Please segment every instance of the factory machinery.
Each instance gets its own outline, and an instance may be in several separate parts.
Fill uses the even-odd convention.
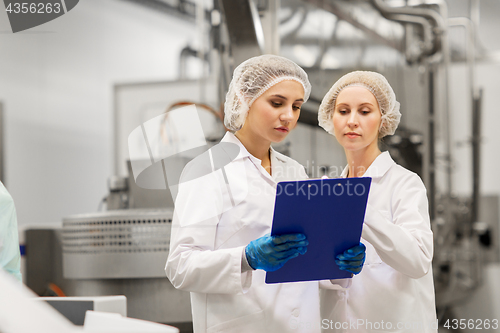
[[[307,71],[313,86],[312,98],[303,107],[298,127],[278,149],[304,164],[310,176],[318,177],[324,174],[334,177],[343,164],[343,152],[331,152],[331,137],[317,126],[317,109],[323,95],[341,75],[355,69],[375,70],[384,74],[395,88],[397,97],[405,107],[405,115],[396,134],[384,140],[383,145],[399,163],[421,176],[428,190],[432,228],[435,236],[434,270],[438,316],[440,322],[453,317],[453,305],[466,300],[482,283],[485,262],[498,261],[498,224],[481,222],[491,211],[498,212],[498,198],[481,198],[479,184],[481,92],[474,82],[475,38],[475,19],[463,18],[448,19],[445,2],[371,0],[361,1],[314,0],[305,1],[251,0],[222,0],[200,6],[188,1],[128,0],[141,5],[183,18],[195,24],[207,43],[198,47],[186,46],[180,54],[179,80],[174,82],[134,83],[115,85],[115,175],[109,179],[109,192],[98,212],[64,218],[62,230],[27,230],[26,246],[49,249],[52,254],[51,262],[30,253],[27,264],[28,285],[39,294],[48,293],[48,282],[58,285],[67,296],[125,294],[129,300],[128,316],[179,326],[181,331],[190,332],[190,311],[189,294],[174,289],[164,275],[163,268],[168,255],[170,230],[173,213],[173,195],[166,186],[143,188],[137,185],[128,152],[128,136],[133,130],[153,117],[162,116],[157,132],[158,146],[165,142],[165,120],[169,110],[191,103],[199,103],[197,109],[208,149],[224,136],[222,104],[234,67],[249,57],[265,53],[281,54],[295,61]],[[448,81],[450,61],[463,61],[467,64],[470,99],[473,188],[471,197],[453,196],[452,180],[453,162],[449,124]],[[455,27],[464,27],[466,44],[450,46],[447,33]],[[185,78],[190,60],[202,64],[202,76],[195,81]],[[174,163],[182,167],[191,158],[179,155]],[[471,18],[478,3],[471,1]],[[319,24],[322,28],[309,28],[312,22]],[[169,145],[175,144],[176,138],[169,137]]]

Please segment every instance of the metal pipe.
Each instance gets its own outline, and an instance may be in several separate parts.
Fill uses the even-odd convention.
[[[481,165],[480,161],[481,155],[481,109],[482,93],[482,89],[480,89],[478,94],[475,97],[473,101],[472,118],[472,157],[473,187],[471,214],[472,222],[477,222],[479,218],[480,185],[480,169]]]
[[[301,16],[300,20],[294,29],[290,32],[285,35],[281,35],[281,41],[284,42],[288,39],[289,39],[291,43],[302,44],[305,42],[303,41],[296,41],[297,37],[297,33],[303,26],[307,18],[307,12],[303,11],[300,12]],[[316,43],[318,41],[314,40],[306,39],[312,43]],[[291,16],[293,16],[300,11],[295,11],[293,15]]]
[[[428,114],[429,118],[428,137],[429,154],[428,167],[428,184],[429,206],[429,212],[431,221],[435,220],[436,214],[436,193],[435,172],[436,168],[435,161],[435,112],[434,113],[435,105],[435,90],[434,92],[435,75],[433,66],[431,65],[429,68],[429,107]]]
[[[442,36],[441,43],[442,46],[441,50],[443,58],[444,86],[445,93],[443,95],[445,99],[444,117],[446,126],[445,131],[446,163],[446,191],[447,197],[450,197],[453,192],[452,183],[452,164],[453,158],[451,144],[450,118],[449,97],[449,77],[450,55],[449,42],[447,34],[449,29],[447,28]],[[448,10],[447,3],[443,0],[439,0],[436,4],[442,17],[447,21],[448,17]],[[448,221],[451,217],[451,212],[448,211]]]
[[[424,36],[424,40],[422,46],[423,51],[420,53],[423,55],[431,54],[434,47],[432,27],[428,20],[422,17],[404,14],[391,14],[386,16],[387,19],[405,23],[416,24],[421,25],[423,29]],[[414,56],[410,53],[409,55],[408,44],[406,48],[407,56],[407,60],[410,56],[410,60]]]
[[[195,16],[190,10],[186,10],[185,5],[174,6],[164,1],[158,0],[125,0],[149,8],[157,12],[163,13],[175,16],[183,20],[186,20],[190,22],[195,22]]]
[[[470,16],[471,21],[474,25],[475,26],[479,26],[480,16],[480,12],[479,1],[477,0],[469,0],[469,4]]]
[[[309,0],[307,2],[327,11],[334,14],[338,19],[343,20],[349,23],[364,32],[368,38],[378,41],[396,50],[401,51],[402,47],[396,42],[388,39],[373,31],[373,29],[365,25],[354,18],[348,13],[342,9],[340,7],[337,3],[333,2],[327,2],[323,0]]]
[[[471,99],[472,127],[472,156],[473,154],[472,187],[471,222],[477,222],[478,218],[480,190],[479,178],[480,166],[480,100],[482,96],[478,95],[476,87],[475,72],[475,31],[473,22],[468,18],[462,17],[448,19],[448,23],[450,27],[459,26],[464,27],[466,34],[465,45],[467,66],[468,70],[468,79]]]
[[[438,37],[446,31],[444,21],[440,14],[431,9],[427,9],[414,7],[393,7],[389,6],[382,0],[371,0],[372,4],[380,11],[383,16],[389,19],[393,18],[397,18],[403,21],[410,16],[426,18],[431,19],[434,24],[434,29],[432,29],[435,35],[433,39],[433,45],[431,49],[426,49],[422,54],[430,57],[427,60],[428,69],[428,74],[429,86],[428,95],[429,111],[428,109],[427,159],[425,162],[424,168],[426,175],[425,179],[427,183],[429,199],[429,210],[431,221],[435,219],[436,215],[436,177],[435,148],[434,144],[435,136],[435,93],[434,88],[436,76],[435,70],[435,62],[430,56],[435,55],[439,51],[438,44]],[[424,30],[424,41],[429,35],[427,23],[422,23],[422,21],[411,20],[410,23],[414,23],[421,24]],[[405,16],[393,17],[396,15],[407,15]]]
[[[439,43],[441,39],[440,37],[446,33],[447,26],[445,20],[441,14],[436,11],[432,9],[416,7],[392,7],[387,5],[384,0],[371,0],[372,4],[379,10],[384,17],[390,19],[391,15],[407,15],[427,18],[431,20],[434,24],[432,31],[435,37],[433,41],[433,50],[425,54],[429,56],[435,54],[440,50]],[[425,32],[426,27],[424,24],[424,34],[429,32]],[[440,5],[440,9],[443,7]]]
[[[404,14],[409,15],[426,17],[431,19],[435,22],[435,26],[434,33],[438,34],[442,34],[446,29],[446,23],[442,16],[437,12],[431,9],[422,8],[414,7],[392,7],[387,5],[384,0],[371,0],[375,7],[380,10],[383,15],[385,14],[389,15],[394,14]]]
[[[465,29],[466,36],[465,43],[466,59],[468,70],[469,76],[468,80],[472,99],[476,96],[475,87],[475,64],[474,66],[475,58],[475,44],[474,46],[475,34],[474,27],[472,22],[469,18],[463,17],[456,17],[454,18],[448,18],[448,26],[451,27],[459,26]]]
[[[190,57],[198,57],[198,52],[190,47],[191,46],[185,46],[181,51],[179,61],[179,73],[178,78],[181,80],[186,79],[187,75],[187,58]]]
[[[205,60],[207,44],[206,46],[206,40],[208,36],[206,34],[206,22],[204,6],[204,0],[196,0],[195,3],[195,7],[196,27],[198,38],[198,42],[199,42],[197,55],[201,62],[202,66],[202,72],[200,76],[198,81],[199,97],[202,102],[206,100],[205,92],[205,88],[203,80],[208,74],[208,67],[204,60]],[[211,16],[209,21],[211,23]]]

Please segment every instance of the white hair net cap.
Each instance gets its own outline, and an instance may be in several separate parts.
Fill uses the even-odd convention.
[[[234,70],[233,77],[227,93],[224,109],[225,114],[224,123],[227,128],[233,131],[238,131],[243,125],[245,121],[249,110],[254,101],[274,85],[286,80],[293,80],[300,83],[304,89],[304,102],[308,100],[311,90],[311,86],[306,73],[302,68],[289,59],[280,56],[272,55],[263,55],[248,59],[242,63]]]
[[[343,76],[333,85],[323,99],[318,112],[319,125],[329,133],[333,135],[334,131],[332,117],[338,95],[344,89],[351,86],[360,86],[366,88],[373,94],[377,101],[382,117],[379,132],[379,138],[393,134],[398,126],[401,117],[400,108],[400,103],[396,101],[396,97],[394,91],[385,77],[379,73],[367,71],[354,71]]]

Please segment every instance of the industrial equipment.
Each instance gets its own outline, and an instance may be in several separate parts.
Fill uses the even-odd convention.
[[[343,151],[331,147],[332,137],[317,127],[317,108],[323,95],[340,76],[354,69],[374,70],[383,73],[395,88],[398,97],[405,109],[400,129],[382,142],[397,162],[420,175],[427,187],[435,242],[434,274],[437,297],[438,317],[441,321],[453,315],[450,310],[456,302],[465,300],[482,282],[482,272],[486,260],[499,261],[498,213],[498,198],[481,198],[479,184],[481,94],[474,80],[475,21],[468,19],[448,19],[446,1],[328,0],[291,1],[223,0],[197,4],[183,0],[177,1],[178,6],[159,0],[146,1],[130,0],[195,22],[208,43],[196,49],[188,44],[180,54],[179,80],[166,82],[145,82],[116,85],[114,91],[114,174],[109,181],[109,193],[104,200],[106,211],[65,218],[63,229],[51,232],[53,243],[44,245],[54,250],[63,265],[54,271],[65,274],[51,279],[59,281],[66,294],[77,295],[120,293],[128,296],[129,316],[167,323],[188,322],[190,318],[188,293],[175,290],[162,273],[168,252],[169,230],[173,212],[173,199],[168,191],[141,189],[135,182],[128,159],[127,138],[132,130],[146,121],[167,111],[169,106],[181,101],[210,105],[198,109],[208,148],[224,135],[221,107],[233,68],[246,58],[265,52],[279,53],[295,61],[307,71],[314,90],[309,102],[304,104],[298,126],[278,149],[305,165],[310,176],[319,177],[324,174],[338,178],[345,164]],[[449,93],[449,73],[452,56],[461,47],[449,42],[448,35],[451,25],[464,27],[467,33],[466,58],[470,85],[472,125],[473,176],[472,193],[469,197],[454,196],[451,176],[453,171],[452,140],[450,136]],[[186,80],[186,67],[189,58],[196,58],[204,65],[200,80]],[[32,247],[46,231],[28,231],[26,243]],[[43,289],[28,273],[28,280],[39,290]]]

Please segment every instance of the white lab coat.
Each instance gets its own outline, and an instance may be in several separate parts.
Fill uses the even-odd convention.
[[[323,319],[329,319],[328,323],[323,320],[322,324],[323,332],[413,332],[424,333],[437,332],[437,324],[435,304],[435,295],[431,263],[433,255],[433,236],[430,226],[426,190],[421,180],[417,175],[398,165],[393,160],[387,151],[378,156],[365,173],[364,177],[372,177],[372,180],[361,240],[367,247],[365,264],[360,274],[355,276],[350,287],[339,291],[321,290],[321,313]],[[347,168],[343,172],[343,178],[347,173]]]
[[[222,141],[237,144],[240,149],[239,155],[231,163],[209,175],[181,184],[177,198],[170,245],[170,252],[165,269],[168,277],[176,288],[191,292],[191,301],[194,329],[195,333],[210,332],[224,332],[253,333],[320,332],[319,295],[318,282],[308,282],[277,284],[265,284],[265,272],[261,270],[252,270],[242,273],[242,261],[245,246],[251,241],[270,232],[274,208],[277,181],[307,179],[304,168],[295,161],[271,149],[272,177],[263,169],[260,160],[251,155],[233,134],[227,133]],[[183,177],[192,170],[194,161],[187,165],[183,172]]]
[[[16,211],[13,199],[1,181],[0,184],[0,269],[3,269],[15,277],[18,281],[22,280],[20,269],[21,258],[18,237],[18,232]]]

